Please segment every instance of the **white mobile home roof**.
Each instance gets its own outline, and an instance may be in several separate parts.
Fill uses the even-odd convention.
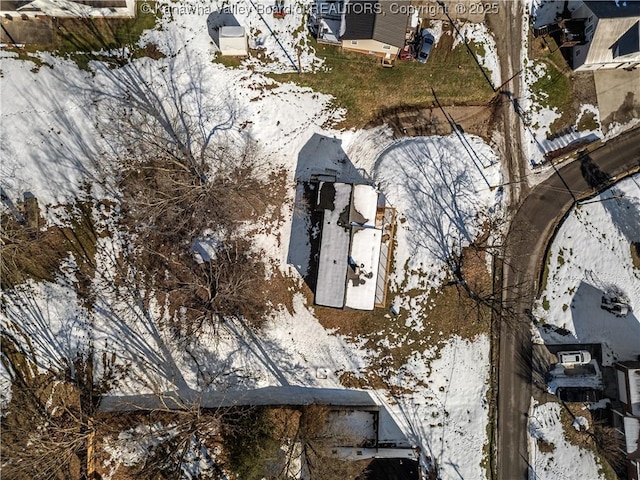
[[[322,230],[319,264],[315,296],[315,303],[319,305],[340,308],[344,307],[345,285],[345,280],[347,273],[350,239],[350,229],[337,224],[340,216],[349,206],[351,194],[351,185],[340,183],[334,183],[335,193],[333,210],[325,209]],[[324,183],[320,183],[319,189],[323,188]]]
[[[222,26],[220,29],[220,37],[244,37],[245,33],[244,27],[240,26]]]
[[[353,262],[359,269],[359,275],[356,275],[353,269],[349,267],[347,279],[346,296],[345,306],[354,309],[369,310],[373,310],[375,305],[376,286],[381,243],[381,229],[354,227],[351,242],[351,248],[350,255]]]
[[[363,225],[375,227],[375,221],[377,209],[378,194],[373,186],[362,184],[354,185],[353,192],[353,198],[350,215],[351,220],[360,224]]]

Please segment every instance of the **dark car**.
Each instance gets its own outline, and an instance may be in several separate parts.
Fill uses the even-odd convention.
[[[426,63],[428,59],[434,43],[435,39],[432,34],[427,31],[423,31],[420,38],[417,60],[422,63]]]

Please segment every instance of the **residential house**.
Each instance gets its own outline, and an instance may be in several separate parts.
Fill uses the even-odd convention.
[[[571,18],[560,22],[560,45],[571,49],[569,57],[572,68],[577,71],[604,69],[633,69],[640,66],[640,2],[634,1],[611,0],[601,1],[585,1],[577,2],[577,6],[571,13]]]
[[[394,59],[405,45],[410,16],[410,1],[401,0],[397,2],[390,2],[383,0],[317,0],[314,11],[310,18],[310,27],[320,43],[340,44],[344,49]]]
[[[315,292],[315,303],[322,306],[368,310],[374,310],[378,282],[384,282],[386,273],[384,265],[380,276],[380,256],[383,233],[382,226],[377,222],[378,204],[378,194],[373,186],[365,184],[355,185],[343,183],[319,182],[316,209],[323,212],[321,237],[317,278]]]
[[[628,480],[640,480],[640,361],[635,361],[619,362],[614,365],[617,377],[619,400],[621,406],[621,410],[614,410],[614,424],[624,436],[625,451],[627,462]]]

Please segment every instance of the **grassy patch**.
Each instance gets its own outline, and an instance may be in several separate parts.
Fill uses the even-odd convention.
[[[240,57],[224,56],[219,54],[214,58],[213,62],[221,64],[228,68],[237,68],[241,66],[242,62],[242,58]]]
[[[530,57],[545,64],[546,68],[546,72],[532,87],[532,91],[541,105],[551,108],[556,107],[560,108],[570,103],[570,95],[569,74],[570,70],[557,45],[552,38],[542,37],[534,38],[530,35]]]
[[[82,53],[96,51],[103,49],[116,49],[125,46],[134,46],[143,32],[154,27],[160,15],[154,15],[140,9],[142,3],[137,3],[137,10],[135,18],[110,19],[106,18],[62,18],[58,20],[59,30],[55,37],[56,50],[63,54],[72,53]]]
[[[91,212],[92,206],[89,202],[80,202],[67,207],[71,219],[67,227],[51,227],[45,230],[35,227],[18,223],[10,213],[1,216],[3,251],[1,269],[2,288],[10,288],[30,278],[36,280],[54,281],[61,262],[72,252],[81,272],[85,274],[81,278],[92,278],[97,238],[106,232],[97,232]]]
[[[600,126],[596,118],[596,116],[593,112],[587,111],[582,114],[578,120],[577,125],[579,131],[597,130]]]
[[[347,108],[347,114],[342,127],[361,127],[367,124],[385,109],[402,105],[432,105],[434,101],[431,88],[435,89],[439,99],[444,105],[457,104],[484,104],[491,98],[493,93],[476,63],[463,45],[452,48],[453,36],[444,34],[434,49],[426,65],[413,61],[396,61],[394,68],[383,68],[378,57],[345,51],[337,47],[313,43],[317,55],[324,59],[326,70],[317,72],[304,72],[300,74],[274,74],[273,78],[279,81],[291,81],[300,85],[310,87],[317,91],[335,96],[337,107]]]
[[[550,304],[546,296],[545,295],[542,299],[542,307],[545,311],[549,311],[550,307]]]
[[[537,447],[539,452],[544,453],[553,453],[555,450],[555,444],[551,443],[552,442],[547,442],[542,439],[538,438],[537,441]]]
[[[579,73],[572,72],[554,40],[546,37],[533,38],[531,34],[529,40],[530,48],[529,54],[531,58],[546,65],[546,73],[532,85],[532,93],[538,104],[551,109],[555,107],[561,116],[554,121],[550,128],[550,136],[578,124],[578,130],[589,130],[599,128],[594,115],[587,111],[579,118],[582,104],[597,104],[593,72]]]

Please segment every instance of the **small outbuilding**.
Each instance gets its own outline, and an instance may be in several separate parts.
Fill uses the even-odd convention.
[[[219,30],[219,48],[222,55],[229,56],[248,56],[248,42],[245,28],[241,26],[222,26]]]

